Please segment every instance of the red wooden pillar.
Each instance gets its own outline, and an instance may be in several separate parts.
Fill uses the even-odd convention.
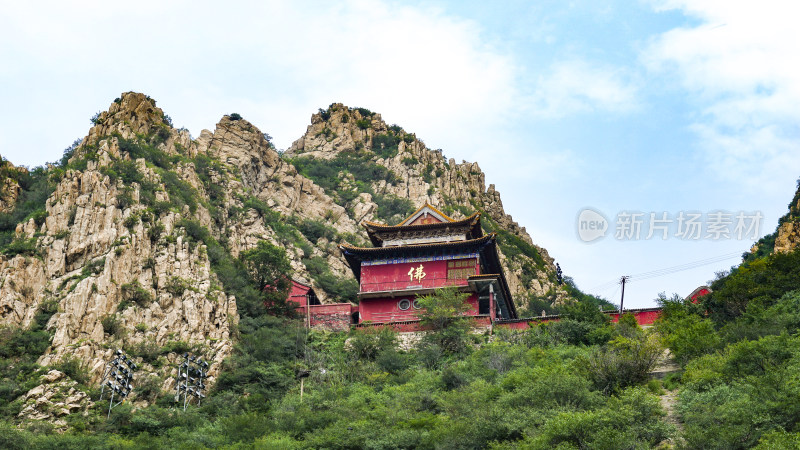
[[[495,300],[494,295],[493,284],[489,284],[489,299],[490,319],[490,323],[494,323],[496,319],[496,313]]]

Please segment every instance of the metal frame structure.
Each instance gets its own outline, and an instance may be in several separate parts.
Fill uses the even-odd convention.
[[[206,387],[204,381],[207,375],[209,364],[200,357],[195,357],[186,353],[183,356],[184,360],[178,367],[176,382],[176,387],[175,402],[179,404],[183,396],[183,410],[185,411],[192,398],[196,398],[198,405],[205,396],[203,393]]]
[[[103,377],[101,381],[101,387],[100,400],[102,400],[106,387],[111,392],[107,417],[110,417],[110,413],[112,408],[124,402],[130,394],[133,388],[131,383],[133,376],[133,372],[137,369],[137,365],[122,350],[117,349],[112,360],[106,366]],[[117,403],[113,402],[116,395]]]

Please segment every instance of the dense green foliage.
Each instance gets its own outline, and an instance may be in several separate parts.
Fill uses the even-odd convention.
[[[377,218],[386,223],[397,223],[415,210],[414,206],[410,200],[389,194],[382,194],[375,191],[372,186],[376,181],[383,180],[394,185],[398,180],[396,174],[373,161],[373,155],[365,150],[355,152],[341,152],[332,159],[324,160],[308,157],[301,157],[295,158],[290,161],[301,174],[311,179],[336,200],[338,204],[346,208],[352,208],[357,198],[360,193],[369,193],[374,201],[378,206],[376,213]],[[340,176],[340,172],[352,176],[352,180],[345,176]],[[378,147],[382,152],[387,147]],[[396,141],[393,149],[396,153]]]
[[[664,312],[656,327],[675,357],[686,369],[682,376],[678,410],[684,422],[686,445],[691,448],[715,448],[726,449],[749,448],[760,444],[758,448],[795,448],[800,435],[800,411],[796,400],[800,395],[800,335],[800,280],[800,251],[785,254],[773,254],[764,257],[747,259],[743,264],[712,284],[713,293],[704,297],[696,304],[674,297],[669,299],[661,295]]]
[[[437,348],[437,339],[424,339],[410,350],[397,349],[395,333],[387,328],[360,328],[348,333],[307,332],[295,321],[279,319],[258,311],[243,311],[235,352],[226,362],[214,389],[201,406],[191,406],[187,412],[170,408],[170,397],[157,398],[154,405],[134,411],[127,403],[113,409],[110,420],[104,419],[102,402],[86,417],[74,415],[69,432],[61,436],[36,427],[20,431],[1,424],[3,448],[92,448],[96,447],[177,448],[515,448],[643,448],[655,446],[670,436],[673,428],[663,420],[657,397],[636,381],[607,390],[598,383],[594,366],[625,374],[625,366],[605,357],[606,345],[574,346],[542,339],[549,327],[537,327],[526,332],[499,331],[490,343],[488,335],[469,333],[461,320],[440,320],[435,309],[457,307],[458,294],[428,297],[423,315],[435,321],[434,335],[456,327],[466,345],[449,349]],[[614,342],[646,342],[645,333],[628,323],[613,326],[587,310],[575,310],[570,320],[584,324],[591,334],[602,328]],[[302,400],[296,373],[309,372]]]
[[[703,298],[703,305],[711,313],[710,317],[717,323],[727,322],[737,318],[749,312],[755,312],[767,308],[776,302],[784,293],[800,288],[800,252],[773,254],[768,257],[744,263],[740,266],[732,270],[729,276],[716,280],[711,286],[713,294]]]

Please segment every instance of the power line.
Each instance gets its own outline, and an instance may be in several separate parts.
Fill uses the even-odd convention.
[[[703,266],[717,263],[735,258],[741,258],[741,252],[736,252],[708,258],[679,265],[641,273],[628,276],[630,282],[641,281],[648,279],[659,277],[697,268]]]
[[[678,265],[627,276],[626,282],[629,283],[659,277],[716,263],[735,258],[741,258],[742,252],[733,252],[686,263]],[[606,291],[612,286],[619,286],[622,280],[618,278],[613,280],[596,286],[588,291]]]

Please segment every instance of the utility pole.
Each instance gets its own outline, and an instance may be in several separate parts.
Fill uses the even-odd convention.
[[[624,303],[624,299],[625,285],[628,278],[628,276],[622,276],[621,278],[622,290],[621,295],[620,312],[619,310],[620,317],[622,316],[624,309],[623,310]]]

